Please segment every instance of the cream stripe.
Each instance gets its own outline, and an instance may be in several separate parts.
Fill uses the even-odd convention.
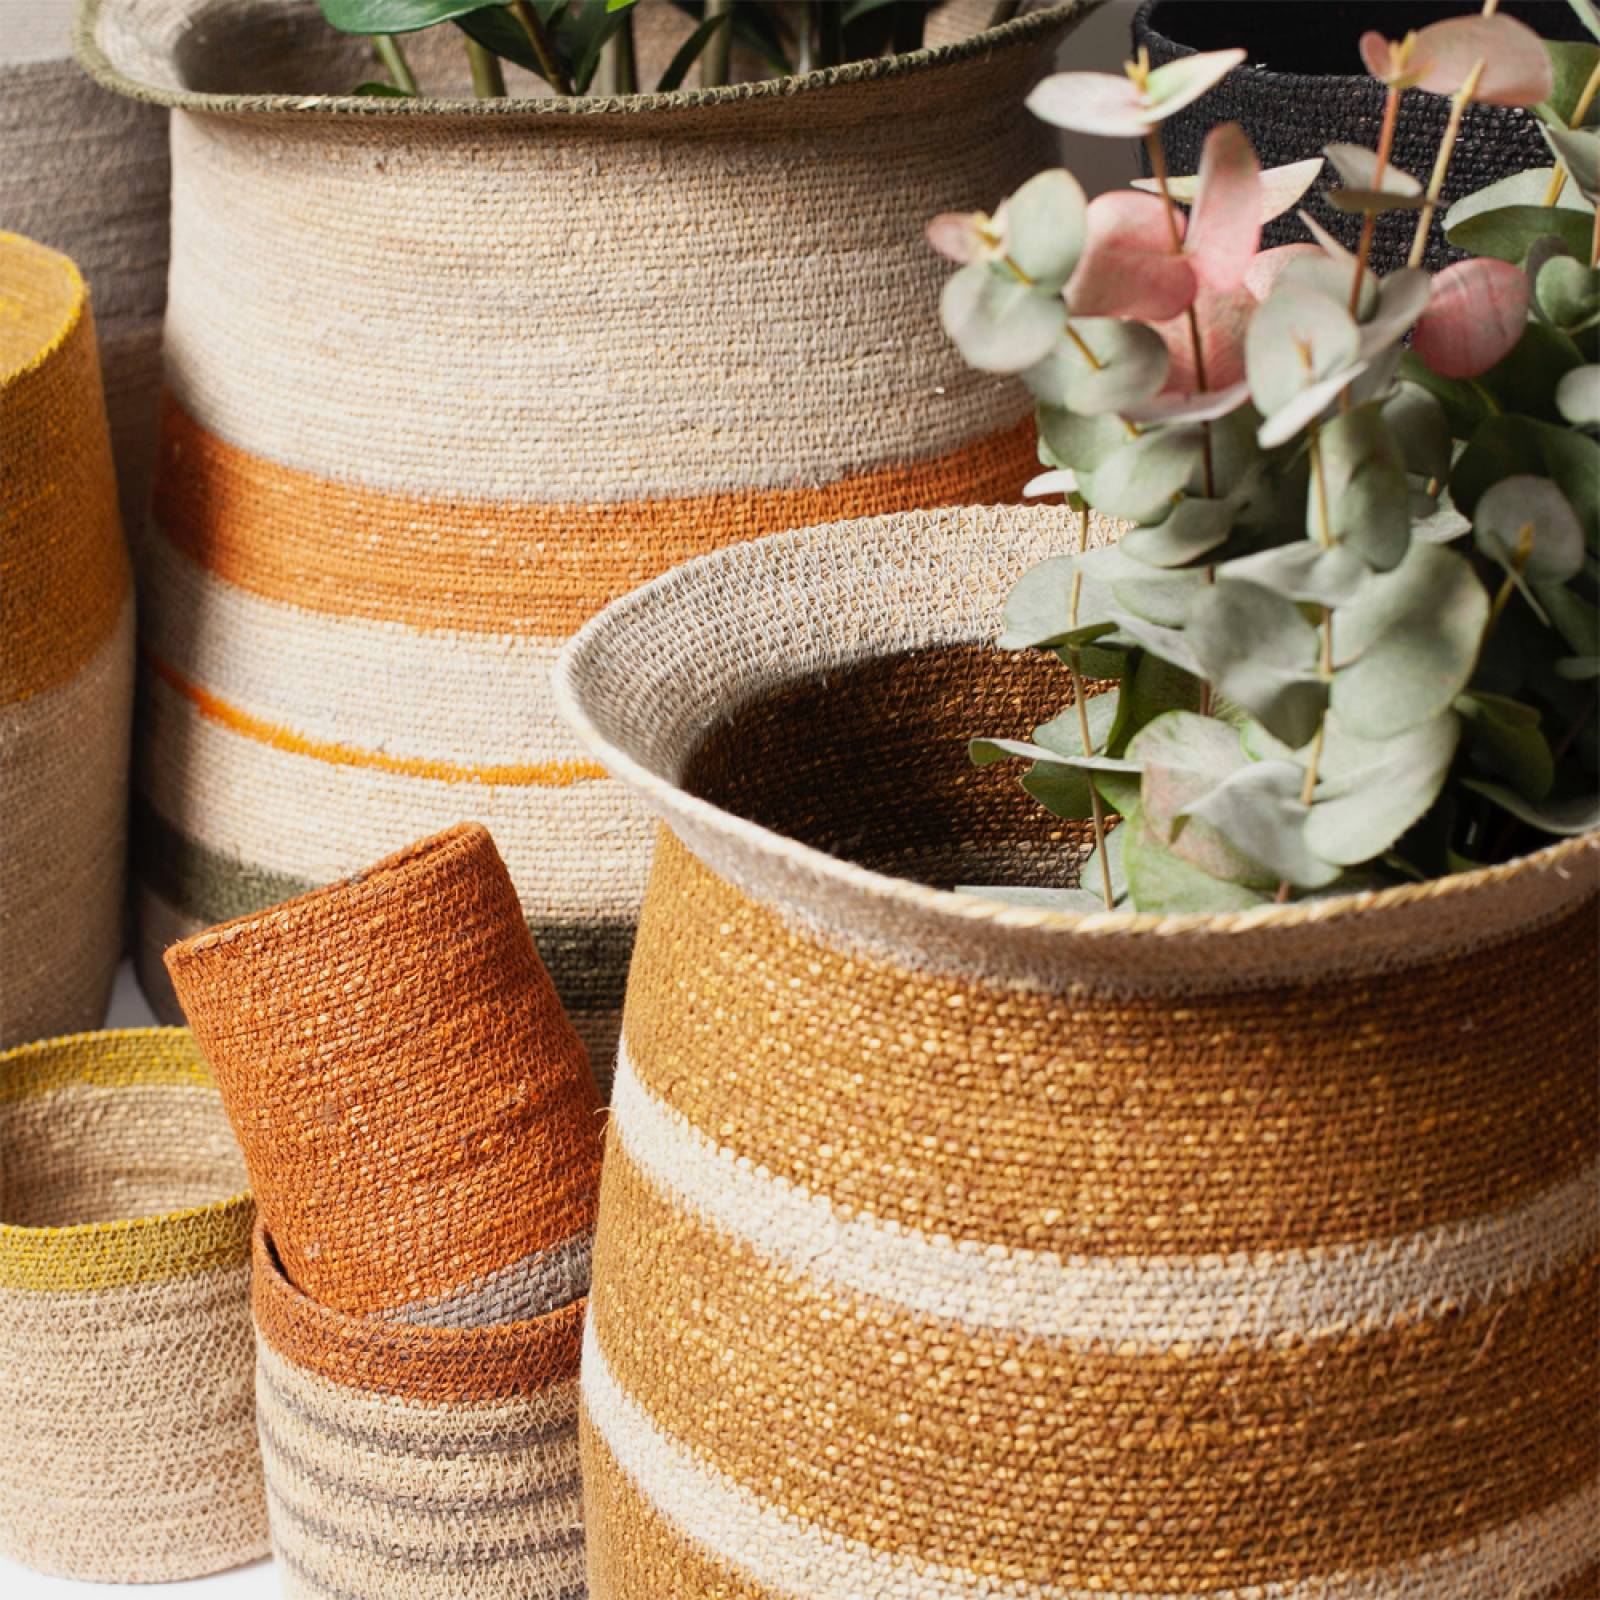
[[[709,1139],[644,1087],[623,1043],[612,1092],[612,1119],[624,1151],[659,1189],[725,1233],[807,1277],[893,1303],[927,1319],[1027,1336],[1109,1346],[1151,1348],[1319,1337],[1376,1329],[1490,1298],[1555,1270],[1600,1241],[1600,1169],[1594,1166],[1515,1209],[1366,1244],[1196,1257],[1066,1257],[929,1234],[868,1215],[846,1216],[827,1201]]]
[[[618,1464],[662,1515],[704,1548],[757,1583],[800,1600],[980,1600],[1300,1600],[1501,1600],[1540,1593],[1594,1558],[1594,1528],[1600,1516],[1600,1483],[1517,1523],[1491,1531],[1466,1544],[1387,1568],[1211,1592],[1206,1596],[1084,1590],[1055,1584],[1007,1583],[975,1573],[895,1556],[806,1523],[737,1485],[660,1431],[647,1413],[621,1389],[600,1348],[591,1318],[584,1334],[583,1399],[590,1420]]]
[[[284,725],[304,737],[363,749],[474,766],[529,764],[584,755],[556,712],[548,678],[561,641],[504,635],[418,630],[399,624],[328,615],[263,598],[212,575],[159,535],[149,539],[141,557],[141,583],[162,602],[141,612],[141,642],[193,683],[256,718]]]
[[[210,720],[152,673],[143,675],[140,789],[162,817],[197,844],[250,865],[317,882],[329,882],[414,839],[467,820],[483,822],[492,832],[531,917],[550,921],[636,918],[654,832],[648,816],[621,784],[603,780],[552,788],[431,780],[324,762],[240,736]]]

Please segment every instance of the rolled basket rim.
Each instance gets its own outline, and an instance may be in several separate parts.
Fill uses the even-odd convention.
[[[1464,895],[1532,873],[1554,872],[1564,877],[1581,864],[1600,874],[1600,827],[1504,863],[1442,878],[1285,905],[1267,904],[1241,912],[1167,914],[1130,911],[1072,912],[1019,906],[973,894],[961,894],[861,866],[728,811],[688,791],[607,737],[589,714],[581,681],[588,662],[614,652],[614,634],[638,608],[657,603],[719,569],[763,558],[826,530],[844,539],[855,523],[838,523],[824,529],[795,529],[734,545],[691,560],[609,604],[568,641],[557,658],[552,678],[556,707],[578,738],[613,776],[649,800],[670,825],[674,817],[764,855],[786,859],[812,876],[845,890],[893,901],[949,924],[1039,933],[1068,940],[1138,936],[1162,939],[1243,934],[1344,923],[1412,905]]]
[[[68,1246],[85,1238],[129,1235],[150,1230],[170,1230],[181,1233],[194,1222],[223,1216],[253,1206],[253,1197],[248,1187],[212,1201],[135,1217],[93,1222],[33,1226],[0,1220],[0,1247],[27,1241],[35,1248],[55,1242]],[[17,1059],[53,1051],[90,1049],[111,1039],[167,1039],[191,1033],[185,1026],[150,1025],[112,1029],[89,1030],[31,1041],[0,1052],[0,1072]]]
[[[100,85],[127,98],[184,111],[243,116],[268,114],[338,119],[404,117],[531,122],[567,117],[596,118],[622,122],[653,113],[667,114],[738,106],[750,102],[809,96],[845,85],[904,78],[1028,43],[1096,10],[1105,0],[1064,0],[946,44],[797,74],[711,88],[614,96],[589,95],[518,97],[495,99],[284,94],[234,94],[174,89],[129,75],[110,58],[99,39],[99,23],[125,0],[82,0],[73,25],[73,48],[82,67]]]

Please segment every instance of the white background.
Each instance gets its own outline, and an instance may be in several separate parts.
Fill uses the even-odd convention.
[[[8,1600],[86,1600],[102,1594],[190,1600],[267,1600],[280,1594],[276,1573],[269,1561],[217,1576],[178,1584],[142,1585],[107,1585],[83,1583],[37,1575],[0,1557],[0,1596]],[[1112,0],[1072,35],[1062,55],[1074,67],[1116,71],[1129,50],[1129,22],[1138,0]],[[1124,182],[1138,170],[1131,144],[1070,135],[1062,137],[1063,162],[1092,193]],[[120,974],[106,1026],[117,1027],[146,1025],[154,1021],[126,965]]]

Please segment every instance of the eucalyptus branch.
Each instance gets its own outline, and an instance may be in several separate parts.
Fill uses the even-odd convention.
[[[563,96],[573,96],[574,85],[560,62],[547,30],[527,0],[510,0],[509,9],[526,33],[542,74],[557,93]]]
[[[387,34],[372,35],[375,50],[382,64],[389,73],[396,87],[406,94],[414,96],[419,93],[418,83],[396,38]]]
[[[1600,61],[1597,61],[1576,103],[1572,114],[1568,121],[1568,126],[1575,129],[1580,128],[1600,91]],[[1567,176],[1565,167],[1558,162],[1554,170],[1543,201],[1543,206],[1550,207],[1556,204],[1563,190]]]
[[[1435,162],[1426,194],[1425,202],[1418,214],[1418,223],[1407,264],[1410,269],[1421,265],[1432,223],[1438,207],[1444,180],[1466,109],[1474,97],[1487,63],[1480,59],[1474,66],[1452,100],[1448,123]]]
[[[1402,90],[1390,85],[1386,98],[1371,185],[1373,189],[1381,191],[1385,174],[1391,158],[1396,134]],[[1369,211],[1364,215],[1356,256],[1349,306],[1352,317],[1358,316],[1362,286],[1375,233],[1377,212]]]
[[[1091,771],[1087,776],[1090,797],[1092,830],[1095,846],[1101,869],[1103,901],[1107,910],[1114,910],[1115,898],[1107,850],[1104,808]],[[1078,647],[1074,645],[1068,650],[1068,665],[1085,758],[1094,756],[1092,736],[1088,721]],[[1069,628],[1077,627],[1082,581],[1080,570],[1074,573],[1069,610]],[[1079,537],[1079,555],[1087,549],[1089,512],[1086,505],[1080,514]]]

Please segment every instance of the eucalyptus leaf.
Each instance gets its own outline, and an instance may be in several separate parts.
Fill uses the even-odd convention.
[[[1513,790],[1501,785],[1468,777],[1461,780],[1462,786],[1485,797],[1516,818],[1544,832],[1559,836],[1579,836],[1600,826],[1600,795],[1584,795],[1535,805]]]
[[[1034,742],[1046,750],[1068,756],[1078,756],[1103,752],[1117,717],[1118,694],[1106,693],[1086,697],[1084,712],[1089,725],[1090,749],[1085,753],[1082,741],[1082,730],[1076,705],[1071,705],[1057,716],[1034,729]]]
[[[1026,741],[1004,738],[976,738],[969,741],[968,752],[973,766],[984,767],[1005,759],[1020,758],[1050,766],[1065,766],[1088,771],[1104,771],[1126,774],[1138,773],[1142,770],[1137,762],[1101,756],[1066,756]]]
[[[1460,720],[1449,711],[1383,740],[1362,740],[1347,733],[1337,712],[1329,716],[1320,781],[1305,826],[1305,843],[1319,858],[1351,867],[1380,857],[1430,809],[1445,784],[1460,736]]]
[[[1273,449],[1287,442],[1315,421],[1337,401],[1342,392],[1366,370],[1368,362],[1358,361],[1354,366],[1344,368],[1308,387],[1266,419],[1259,428],[1257,438],[1263,449]]]
[[[1379,405],[1367,404],[1343,411],[1318,432],[1318,447],[1322,464],[1322,493],[1314,480],[1308,498],[1307,527],[1318,538],[1325,502],[1329,525],[1326,534],[1334,541],[1355,551],[1376,571],[1390,571],[1401,561],[1410,545],[1410,517],[1405,456]]]
[[[979,261],[960,268],[943,286],[939,311],[946,331],[969,363],[983,372],[1018,374],[1042,361],[1057,342],[1066,312],[1060,300],[1019,281],[1003,267]]]
[[[1587,364],[1564,374],[1558,382],[1555,395],[1555,403],[1562,416],[1575,426],[1588,427],[1600,424],[1600,365]]]
[[[1555,85],[1547,103],[1560,124],[1571,125],[1579,102],[1591,74],[1600,62],[1600,46],[1579,42],[1545,40],[1545,49],[1551,60]],[[1589,107],[1585,122],[1600,118],[1600,98]]]
[[[1255,715],[1267,729],[1296,750],[1313,738],[1327,702],[1328,688],[1318,675],[1319,637],[1294,603],[1260,584],[1220,580],[1196,598],[1184,634],[1208,678],[1220,692]]]
[[[1489,611],[1489,598],[1465,557],[1446,547],[1414,542],[1394,571],[1373,576],[1334,615],[1335,670],[1330,703],[1345,730],[1356,738],[1386,740],[1440,716],[1465,687],[1476,661]]]
[[[1562,206],[1551,207],[1530,204],[1503,207],[1478,212],[1446,229],[1447,242],[1474,255],[1520,263],[1537,240],[1553,235],[1575,254],[1583,253],[1586,260],[1591,224],[1584,214]]]
[[[1495,415],[1487,419],[1474,432],[1452,469],[1450,487],[1452,498],[1463,513],[1475,517],[1478,499],[1502,479],[1522,473],[1554,479],[1581,520],[1589,547],[1600,545],[1600,442],[1575,430],[1516,416]]]
[[[1128,443],[1131,434],[1116,416],[1080,416],[1061,407],[1046,404],[1037,407],[1037,422],[1040,434],[1041,454],[1051,464],[1068,470],[1081,471],[1090,470]]]
[[[1177,568],[1197,560],[1224,544],[1232,527],[1235,507],[1228,501],[1186,495],[1160,524],[1130,529],[1121,539],[1120,548],[1130,558],[1157,568]]]
[[[1006,199],[1004,207],[1005,235],[1010,259],[1040,288],[1057,295],[1071,275],[1083,250],[1087,232],[1087,201],[1081,185],[1068,171],[1058,168],[1037,173]]]
[[[1246,369],[1254,405],[1267,419],[1321,381],[1351,366],[1359,356],[1360,337],[1356,324],[1343,304],[1316,290],[1281,281],[1251,319],[1245,342]]]
[[[1299,799],[1305,773],[1299,765],[1288,761],[1248,762],[1187,808],[1187,817],[1210,825],[1240,851],[1262,865],[1273,877],[1305,890],[1325,887],[1341,875],[1342,868],[1317,856],[1306,843],[1305,826],[1311,809]]]
[[[1349,600],[1369,574],[1360,558],[1338,544],[1327,550],[1312,541],[1297,541],[1226,562],[1215,569],[1217,578],[1252,583],[1274,591],[1293,601],[1336,607]]]
[[[1200,698],[1200,682],[1194,675],[1147,651],[1140,651],[1133,658],[1117,695],[1099,697],[1116,700],[1116,718],[1106,738],[1106,753],[1115,756],[1124,754],[1129,743],[1146,725],[1160,715],[1173,710],[1197,711]]]
[[[1120,903],[1127,898],[1127,883],[1124,852],[1128,830],[1124,827],[1114,827],[1104,834],[1104,845],[1092,848],[1084,860],[1079,872],[1080,887],[1096,902],[1096,909],[1104,909],[1104,879],[1101,868],[1102,847],[1110,875],[1113,906]]]
[[[1417,194],[1344,187],[1326,191],[1324,197],[1329,206],[1342,213],[1375,216],[1398,211],[1414,212],[1422,209],[1426,202],[1423,196]]]
[[[1596,39],[1600,41],[1600,13],[1596,10],[1593,0],[1569,0],[1570,7],[1585,27]]]
[[[1553,785],[1555,772],[1552,753],[1539,725],[1540,719],[1536,709],[1505,697],[1475,690],[1458,697],[1453,707],[1465,722],[1469,747],[1528,800],[1537,801],[1547,797]]]
[[[1386,162],[1380,175],[1376,152],[1366,146],[1349,143],[1331,143],[1323,147],[1323,153],[1333,165],[1344,185],[1351,188],[1373,190],[1396,195],[1417,196],[1422,193],[1422,185],[1415,177]]]
[[[1482,390],[1473,381],[1447,378],[1433,372],[1414,352],[1407,350],[1402,354],[1399,370],[1402,383],[1414,385],[1431,395],[1442,407],[1452,435],[1458,438],[1469,438],[1477,427],[1494,414],[1493,407]]]
[[[1570,255],[1556,254],[1544,262],[1537,274],[1534,293],[1539,308],[1558,329],[1577,328],[1600,312],[1600,269],[1591,268]]]
[[[1600,200],[1600,135],[1585,129],[1560,128],[1544,125],[1540,131],[1565,166],[1572,181],[1586,200],[1593,204]]]
[[[1432,290],[1432,276],[1422,269],[1401,269],[1386,276],[1380,284],[1378,302],[1371,316],[1359,325],[1358,340],[1361,357],[1367,358],[1403,337],[1409,331],[1426,309]]]
[[[1564,657],[1555,663],[1554,669],[1558,677],[1568,681],[1581,682],[1588,682],[1600,677],[1600,655]]]
[[[1555,404],[1555,389],[1561,375],[1582,365],[1583,358],[1572,338],[1558,329],[1539,321],[1529,320],[1514,347],[1475,381],[1500,411],[1558,425],[1561,419]]]
[[[1579,595],[1567,584],[1537,583],[1532,587],[1550,621],[1571,651],[1580,656],[1600,655],[1600,609]]]
[[[1120,543],[1092,550],[1077,559],[1086,579],[1109,590],[1117,617],[1131,616],[1169,628],[1180,628],[1187,618],[1193,598],[1206,583],[1201,571],[1175,571],[1151,567],[1127,554]]]
[[[1109,598],[1105,593],[1086,594],[1087,585],[1079,584],[1078,614],[1083,624],[1075,626],[1071,621],[1076,557],[1060,556],[1044,559],[1021,576],[1009,592],[1003,608],[1003,629],[997,641],[999,648],[1011,650],[1088,643],[1114,630],[1115,624],[1105,619]]]
[[[1107,415],[1131,409],[1160,390],[1170,369],[1170,354],[1157,332],[1141,323],[1109,318],[1073,318],[1052,342],[1043,360],[1022,375],[1032,392],[1045,403],[1085,416]]]
[[[1135,909],[1143,913],[1176,914],[1238,912],[1265,903],[1267,896],[1239,884],[1216,878],[1171,851],[1154,833],[1149,824],[1141,819],[1123,825],[1128,835],[1124,848],[1128,895]]]
[[[1382,423],[1399,447],[1407,472],[1426,479],[1444,480],[1448,475],[1452,459],[1451,430],[1444,406],[1436,396],[1414,381],[1402,381],[1381,406]]]
[[[1452,542],[1471,532],[1471,522],[1454,505],[1447,491],[1433,497],[1412,495],[1412,540],[1434,544],[1444,544]]]
[[[1204,434],[1198,426],[1153,428],[1130,440],[1090,469],[1080,469],[1080,487],[1088,501],[1105,515],[1141,523],[1156,523],[1172,510],[1173,497],[1182,491],[1198,470],[1204,449]]]
[[[1570,188],[1563,191],[1551,208],[1546,207],[1545,198],[1558,168],[1552,165],[1520,171],[1468,193],[1451,205],[1444,215],[1443,223],[1447,231],[1473,218],[1507,208],[1563,209],[1586,215],[1589,209]]]
[[[1016,907],[1081,915],[1106,910],[1102,898],[1077,887],[1049,887],[1022,885],[956,885],[953,892],[961,896],[993,901]]]
[[[1559,487],[1550,478],[1517,474],[1501,480],[1480,497],[1472,519],[1477,548],[1512,575],[1531,600],[1528,584],[1562,583],[1581,569],[1584,553],[1584,535],[1579,519]]]

